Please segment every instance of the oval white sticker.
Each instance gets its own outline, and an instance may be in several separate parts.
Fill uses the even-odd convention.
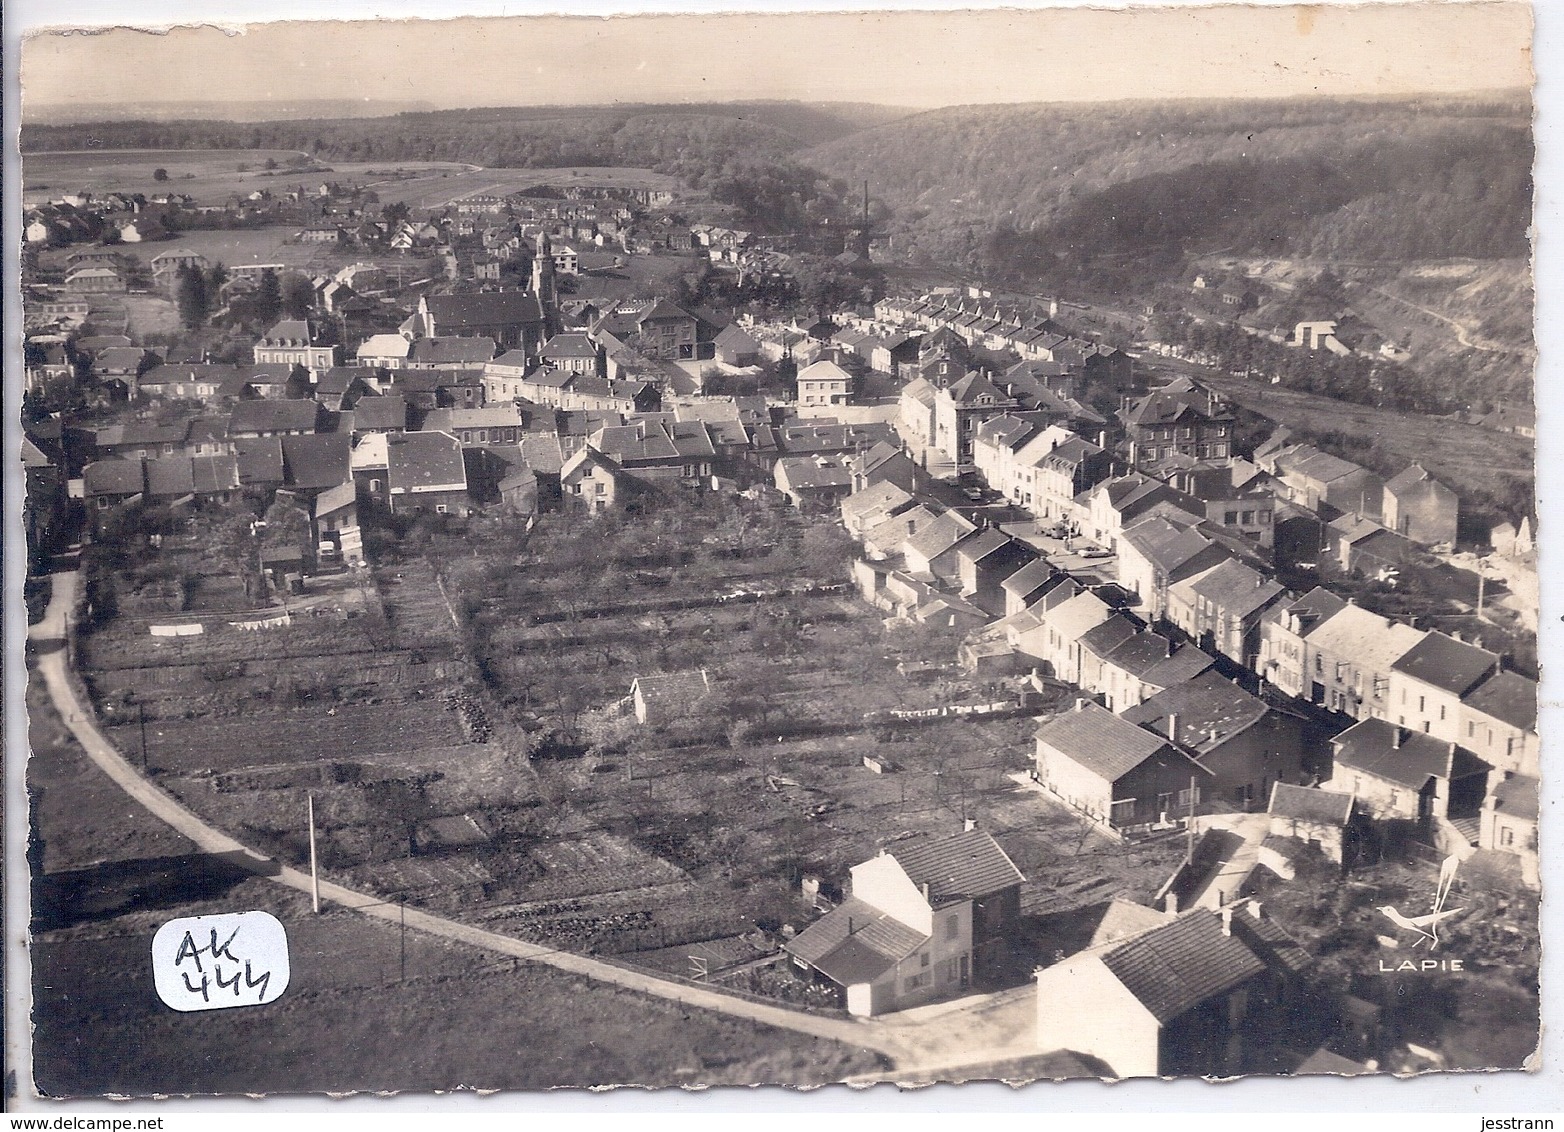
[[[172,1009],[187,1012],[259,1005],[277,1000],[289,984],[290,970],[286,932],[281,922],[265,911],[244,912],[180,918],[161,925],[152,942],[152,960],[156,990],[161,1000]]]

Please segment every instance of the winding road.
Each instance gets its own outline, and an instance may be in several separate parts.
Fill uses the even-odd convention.
[[[878,1053],[888,1057],[897,1070],[888,1080],[914,1073],[922,1079],[939,1070],[1033,1053],[1031,1038],[1032,997],[1014,990],[979,996],[882,1019],[843,1019],[802,1013],[663,978],[576,953],[550,948],[410,908],[405,910],[405,926],[508,957],[534,962],[634,991]],[[260,877],[304,893],[313,891],[310,875],[265,856],[209,824],[137,771],[103,734],[69,678],[66,647],[68,620],[76,599],[79,570],[53,573],[50,601],[44,619],[29,629],[28,639],[54,707],[89,758],[138,804],[209,854],[217,854]],[[402,909],[379,896],[321,880],[319,898],[392,923],[401,923]]]

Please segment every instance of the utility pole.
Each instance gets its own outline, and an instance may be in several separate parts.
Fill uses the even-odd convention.
[[[399,947],[400,969],[400,981],[405,982],[406,970],[405,927],[405,902],[399,902]]]
[[[1192,862],[1194,849],[1194,825],[1196,790],[1196,777],[1191,775],[1189,789],[1189,802],[1186,826],[1186,862]]]
[[[320,911],[320,900],[314,814],[313,795],[309,793],[307,797],[308,809],[309,847],[313,912],[318,915]]]

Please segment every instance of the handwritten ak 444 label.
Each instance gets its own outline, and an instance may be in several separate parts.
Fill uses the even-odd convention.
[[[173,1010],[188,1012],[261,1005],[277,1000],[289,984],[290,968],[286,932],[281,922],[265,911],[244,912],[180,918],[161,925],[152,942],[152,959],[156,990],[161,1000]]]

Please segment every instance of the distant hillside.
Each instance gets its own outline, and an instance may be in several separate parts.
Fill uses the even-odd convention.
[[[1213,250],[1395,261],[1461,255],[1482,258],[1525,255],[1531,212],[1530,103],[1522,93],[1396,100],[1216,101],[956,107],[915,115],[824,143],[796,155],[828,175],[869,185],[898,215],[888,228],[901,253],[1024,281],[1087,277],[1114,290],[1147,282],[1138,276],[1176,268],[1188,254]]]
[[[375,118],[344,117],[243,122],[141,120],[69,125],[26,124],[21,131],[23,152],[82,149],[88,144],[113,149],[255,148],[304,150],[327,160],[450,160],[495,167],[638,166],[683,175],[733,162],[778,162],[802,148],[826,143],[905,114],[902,110],[861,104],[749,103],[500,108],[413,112]]]
[[[273,100],[231,101],[85,102],[25,107],[28,122],[43,125],[60,125],[133,120],[166,122],[186,120],[209,120],[241,122],[327,118],[355,118],[376,117],[433,109],[429,102],[338,99],[300,99],[282,103]]]

